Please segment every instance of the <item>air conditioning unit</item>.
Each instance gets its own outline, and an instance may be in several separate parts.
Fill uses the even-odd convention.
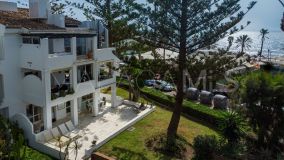
[[[29,0],[29,10],[30,18],[39,19],[47,19],[48,17],[48,16],[50,9],[50,5],[49,0]]]

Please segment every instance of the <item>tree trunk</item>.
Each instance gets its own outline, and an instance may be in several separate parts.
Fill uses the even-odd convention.
[[[166,49],[164,47],[163,56],[164,62],[166,62]]]
[[[186,46],[186,39],[187,19],[187,10],[188,2],[187,0],[183,0],[182,5],[181,27],[180,30],[181,37],[180,38],[180,50],[178,60],[178,65],[179,71],[178,69],[177,84],[177,91],[176,100],[173,113],[167,131],[167,147],[171,147],[175,145],[175,141],[177,133],[179,123],[181,114],[183,99],[184,93],[183,89],[184,85],[183,78],[184,75],[183,72],[186,66],[185,64],[186,62],[186,55],[187,51]]]
[[[244,53],[244,49],[245,45],[243,41],[242,43],[241,52],[242,56]]]
[[[264,41],[264,37],[263,35],[261,42],[261,49],[259,55],[261,60],[263,49]]]
[[[113,21],[111,13],[111,0],[106,0],[106,6],[107,22],[107,26],[109,33],[108,31],[109,46],[112,47],[113,45],[113,41],[112,30],[113,32],[112,25]]]

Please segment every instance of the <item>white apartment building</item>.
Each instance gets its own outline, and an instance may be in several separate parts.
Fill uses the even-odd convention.
[[[106,87],[111,87],[111,95],[109,99],[113,108],[116,106],[116,79],[114,75],[114,67],[118,59],[113,53],[114,48],[108,48],[108,31],[99,21],[91,22],[80,22],[71,18],[60,15],[51,14],[48,0],[29,0],[30,9],[25,9],[17,8],[17,4],[13,3],[0,1],[0,115],[11,118],[16,114],[21,113],[27,117],[33,125],[34,133],[38,133],[51,128],[65,119],[71,119],[74,125],[78,125],[78,115],[81,113],[88,113],[94,116],[98,115],[103,102],[100,96],[100,89]]]

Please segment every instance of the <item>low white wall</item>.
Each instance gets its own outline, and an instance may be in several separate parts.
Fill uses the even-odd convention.
[[[116,49],[112,48],[105,48],[103,49],[99,49],[95,51],[95,59],[98,61],[106,61],[115,60],[115,61],[119,60],[113,53],[113,51]]]
[[[60,103],[57,107],[56,105],[56,120],[59,120],[65,118],[67,116],[66,112],[66,108],[65,103],[61,104]]]
[[[116,79],[114,78],[109,78],[111,79],[101,80],[103,81],[98,81],[98,88],[100,88],[108,86],[114,83],[116,83]]]
[[[42,44],[22,44],[20,48],[21,64],[22,67],[25,68],[37,70],[39,70],[43,68],[45,63],[44,62],[43,54],[45,54],[46,53],[42,53],[41,45],[44,45]]]
[[[33,126],[32,124],[26,116],[22,114],[17,114],[13,116],[12,120],[18,123],[19,127],[19,128],[23,129],[25,138],[28,140],[28,145],[33,148],[52,157],[59,159],[60,158],[59,154],[60,152],[56,149],[49,147],[41,143],[38,143],[36,140],[37,135],[33,133]],[[64,153],[61,153],[61,156],[64,157]]]

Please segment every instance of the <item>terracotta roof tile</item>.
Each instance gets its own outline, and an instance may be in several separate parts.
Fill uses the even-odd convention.
[[[56,30],[60,29],[64,29],[65,28],[56,27],[58,26],[46,24],[43,20],[34,19],[30,19],[29,16],[29,11],[28,9],[18,8],[18,10],[17,12],[7,11],[0,11],[0,24],[2,24],[4,25],[8,28],[24,28],[34,30],[51,30],[56,29]],[[67,17],[66,20],[67,23],[66,26],[77,26],[81,23],[80,22],[71,18]]]

